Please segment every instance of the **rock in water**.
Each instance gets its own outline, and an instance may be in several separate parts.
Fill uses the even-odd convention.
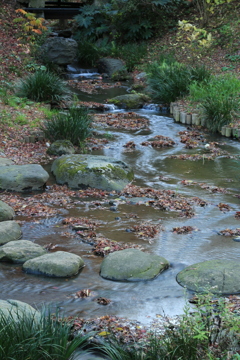
[[[26,240],[18,240],[16,241],[11,241],[4,245],[0,247],[0,261],[6,261],[16,263],[23,263],[30,259],[46,254],[46,250],[41,246],[30,241]]]
[[[163,271],[169,267],[169,262],[164,258],[160,256],[153,254],[145,253],[137,249],[124,249],[126,250],[116,251],[109,254],[103,261],[101,265],[100,275],[104,278],[111,280],[126,281],[132,281],[149,280],[154,278],[160,274]]]
[[[26,165],[18,165],[0,166],[0,189],[5,190],[9,190],[21,192],[28,191],[42,190],[44,187],[50,175],[45,171],[41,165],[35,164],[28,164]]]
[[[57,183],[62,184],[66,184],[72,188],[82,188],[90,187],[110,191],[114,190],[121,191],[134,177],[132,169],[124,162],[109,157],[97,155],[88,155],[78,154],[76,155],[68,155],[62,156],[54,161],[51,169],[56,178]]]
[[[239,261],[227,260],[216,259],[202,262],[191,265],[185,268],[185,269],[178,273],[177,278],[178,283],[182,286],[190,290],[198,292],[208,292],[216,294],[233,294],[240,293],[240,265]]]
[[[12,220],[15,215],[14,209],[12,208],[8,205],[2,201],[0,199],[0,222],[3,221]]]
[[[25,272],[37,275],[43,275],[53,277],[69,277],[77,274],[84,265],[84,263],[81,257],[77,255],[70,253],[62,251],[56,251],[58,252],[51,253],[44,255],[38,257],[27,261],[23,264],[23,268]]]
[[[31,306],[29,304],[16,300],[9,299],[7,300],[0,300],[0,318],[2,315],[5,321],[6,321],[9,316],[9,321],[14,321],[18,322],[24,319],[26,321],[27,319],[36,321],[41,318],[40,317],[40,313]]]
[[[8,242],[20,239],[22,235],[21,227],[19,225],[16,221],[2,221],[0,225],[0,245],[2,245],[8,243]]]

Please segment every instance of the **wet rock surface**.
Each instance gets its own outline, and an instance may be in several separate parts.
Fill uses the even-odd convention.
[[[101,265],[100,275],[104,278],[111,280],[126,281],[132,281],[149,280],[154,278],[160,274],[163,271],[169,267],[169,264],[167,260],[157,255],[145,253],[139,250],[135,249],[126,249],[124,250],[118,251],[110,254],[104,259]]]
[[[4,202],[2,201],[0,201],[0,222],[3,221],[12,220],[15,215],[15,213],[12,207],[11,207]]]
[[[47,154],[51,155],[55,155],[60,156],[67,154],[71,154],[75,153],[75,149],[71,141],[67,140],[58,140],[54,142],[53,142],[47,150]]]
[[[16,221],[2,221],[0,227],[0,245],[2,245],[7,243],[10,241],[12,241],[20,239],[22,235],[21,227],[19,225]]]
[[[4,190],[8,190],[21,192],[35,190],[42,190],[46,183],[49,177],[48,173],[44,170],[42,166],[37,164],[28,164],[26,165],[20,165],[0,166],[0,189]]]
[[[80,256],[66,252],[62,251],[58,251],[53,253],[40,256],[36,258],[29,260],[24,263],[23,268],[25,272],[37,275],[43,275],[53,277],[68,277],[72,276],[77,275],[80,270],[84,265],[84,263]]]
[[[15,321],[19,321],[23,318],[25,319],[29,317],[33,319],[37,320],[40,315],[40,313],[31,306],[28,304],[24,302],[16,300],[9,299],[7,300],[0,300],[0,317],[2,314],[5,318],[6,319],[9,315],[9,318],[15,320]]]
[[[30,259],[43,255],[47,252],[46,251],[45,249],[39,245],[27,240],[19,240],[15,241],[11,241],[1,247],[0,248],[0,261],[12,262],[15,263],[23,263]]]
[[[82,188],[90,187],[109,191],[113,190],[120,191],[133,179],[133,171],[127,164],[123,162],[110,157],[93,155],[67,155],[59,158],[54,161],[51,169],[56,178],[58,184],[66,184],[72,188]]]
[[[240,276],[240,264],[238,261],[224,260],[210,260],[194,264],[189,266],[180,272],[177,276],[177,280],[179,284],[193,291],[202,292],[208,292],[221,295],[228,294],[233,294],[240,293],[240,284],[239,280]]]

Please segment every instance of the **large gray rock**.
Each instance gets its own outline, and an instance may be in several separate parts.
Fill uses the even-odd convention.
[[[19,225],[16,221],[2,221],[0,224],[0,245],[2,245],[8,243],[8,242],[20,239],[22,235],[21,227]]]
[[[28,273],[39,275],[43,275],[53,277],[69,277],[77,274],[84,265],[84,263],[81,257],[77,255],[70,253],[62,251],[56,251],[58,252],[51,253],[26,261],[23,265],[23,270]]]
[[[180,285],[189,289],[190,290],[198,292],[210,292],[216,294],[231,294],[240,293],[240,261],[224,260],[218,259],[220,260],[211,260],[198,263],[192,265],[187,267],[183,270],[177,275],[177,280]]]
[[[118,96],[108,100],[109,103],[112,103],[117,106],[122,108],[129,109],[137,109],[142,108],[145,103],[149,101],[149,97],[147,95],[139,93],[135,93],[137,94],[127,94]]]
[[[40,317],[40,313],[31,306],[29,304],[16,300],[9,299],[7,300],[0,300],[0,317],[3,316],[5,320],[6,318],[7,320],[8,316],[10,321],[13,320],[17,322],[22,320],[22,319],[26,320],[27,318],[34,319],[35,321],[39,319]]]
[[[58,65],[66,65],[72,63],[75,59],[77,55],[77,50],[78,46],[76,41],[70,38],[56,37],[52,38],[50,38],[46,40],[46,41],[42,46],[40,52],[40,57],[44,58]]]
[[[21,192],[31,190],[42,190],[46,183],[50,175],[45,171],[41,165],[35,164],[28,164],[26,165],[20,165],[0,166],[0,189],[5,190],[9,190]]]
[[[69,187],[74,188],[90,187],[110,191],[114,190],[121,191],[134,177],[132,169],[125,163],[109,157],[97,155],[85,155],[81,154],[79,155],[66,155],[57,159],[53,162],[51,170],[56,177],[57,183],[62,184],[67,184]]]
[[[55,155],[59,156],[67,154],[71,154],[75,153],[75,149],[71,141],[67,140],[55,140],[57,141],[53,142],[47,150],[47,154],[51,155]]]
[[[158,255],[145,253],[137,249],[124,249],[126,250],[117,251],[109,254],[103,261],[101,265],[100,274],[102,277],[111,280],[126,281],[130,281],[149,280],[154,278],[160,274],[161,272],[169,267],[169,262],[164,258]]]
[[[114,73],[119,72],[119,71],[124,69],[125,67],[125,65],[123,61],[119,59],[109,58],[103,58],[98,61],[97,66],[98,72],[107,74],[111,77]]]
[[[0,157],[0,166],[14,165],[14,162],[10,159],[4,157]]]
[[[12,208],[2,201],[0,201],[0,222],[10,220],[12,220],[15,215],[15,213],[13,209],[14,208]]]
[[[0,248],[0,261],[6,261],[16,263],[23,263],[30,259],[32,259],[42,255],[46,254],[46,250],[41,246],[30,241],[26,240],[20,240],[16,241],[11,241],[1,247]]]

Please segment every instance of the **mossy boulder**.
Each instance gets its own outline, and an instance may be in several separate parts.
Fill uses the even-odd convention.
[[[124,249],[126,250],[117,251],[109,254],[103,261],[101,265],[100,274],[102,277],[110,280],[125,281],[131,281],[150,280],[156,277],[163,271],[169,267],[169,262],[164,258],[160,256],[153,254],[145,253],[137,249]]]
[[[198,263],[188,266],[177,275],[177,280],[180,285],[190,290],[198,292],[210,292],[216,294],[235,294],[240,293],[240,261],[226,260],[217,259],[215,260],[211,260]]]
[[[71,154],[75,153],[75,149],[71,141],[67,140],[58,140],[54,142],[53,142],[47,150],[47,154],[51,155],[55,155],[59,156],[67,154]]]
[[[72,188],[83,188],[90,187],[110,191],[114,190],[121,191],[134,177],[132,169],[124,162],[109,157],[97,155],[90,155],[76,154],[74,155],[68,155],[62,156],[54,161],[51,169],[56,178],[57,183],[62,184],[66,184]]]
[[[0,261],[3,261],[17,263],[23,263],[30,259],[46,254],[46,250],[41,246],[30,241],[26,240],[18,240],[16,241],[11,241],[1,247],[0,248]]]
[[[10,159],[4,157],[0,157],[0,166],[3,166],[14,165],[14,162]]]
[[[2,201],[0,201],[0,221],[3,221],[12,220],[15,215],[15,213],[13,209],[14,208],[12,208],[8,205]]]
[[[0,317],[4,316],[5,321],[9,316],[9,321],[13,320],[17,322],[21,321],[23,319],[32,319],[36,321],[41,318],[40,317],[40,313],[31,306],[29,304],[16,300],[9,299],[7,300],[0,300]]]
[[[43,275],[51,277],[68,277],[72,276],[77,275],[80,270],[84,265],[84,263],[81,257],[77,255],[70,253],[62,251],[56,251],[58,252],[51,253],[44,255],[38,257],[27,261],[23,265],[23,270],[27,273],[38,275]]]
[[[2,221],[0,225],[0,245],[2,245],[8,243],[8,242],[20,239],[22,235],[21,227],[19,225],[16,221]]]
[[[136,94],[131,94],[121,95],[113,98],[108,101],[108,102],[113,104],[119,107],[126,109],[137,109],[142,108],[144,104],[150,100],[150,99],[147,95],[139,93],[134,93]]]
[[[28,164],[26,165],[18,165],[0,166],[0,189],[5,190],[9,190],[21,192],[33,190],[42,190],[46,183],[50,175],[45,171],[41,165],[35,164]]]

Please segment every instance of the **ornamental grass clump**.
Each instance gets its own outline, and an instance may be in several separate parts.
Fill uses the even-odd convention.
[[[190,86],[190,98],[189,98],[191,102],[198,102],[202,115],[206,121],[206,127],[213,133],[221,130],[222,126],[226,125],[232,122],[239,117],[240,99],[239,95],[240,93],[240,80],[235,77],[231,75],[224,75],[220,76],[212,76],[208,82],[203,82],[200,84],[194,81]]]
[[[153,63],[148,66],[147,70],[148,74],[148,84],[151,92],[154,99],[160,102],[167,104],[176,100],[189,94],[189,89],[191,82],[196,81],[194,82],[200,83],[206,81],[208,81],[211,75],[210,71],[204,66],[200,66],[192,67],[178,62],[171,56],[159,58],[159,61]]]
[[[60,103],[62,101],[70,98],[71,92],[67,87],[64,81],[60,79],[61,78],[52,72],[39,70],[22,80],[21,80],[17,86],[16,91],[17,96],[24,97],[37,102],[44,102],[54,104]]]
[[[8,315],[0,311],[0,360],[70,360],[74,358],[74,353],[77,349],[81,350],[87,345],[90,334],[88,335],[71,339],[71,324],[63,321],[56,313],[53,317],[48,310],[46,315],[44,311],[38,315],[32,316],[27,313],[12,314],[11,311]]]
[[[51,119],[48,120],[43,124],[42,129],[45,134],[45,137],[51,141],[62,140],[68,140],[72,142],[72,144],[77,146],[85,140],[91,133],[91,126],[92,118],[87,108],[83,107],[71,107],[68,112],[64,113],[59,113]]]
[[[179,97],[183,97],[188,94],[189,89],[189,85],[191,74],[189,67],[184,64],[178,62],[174,62],[168,63],[164,61],[162,63],[154,62],[148,66],[148,84],[152,93],[152,97],[157,101],[161,103],[168,104],[174,101]]]

